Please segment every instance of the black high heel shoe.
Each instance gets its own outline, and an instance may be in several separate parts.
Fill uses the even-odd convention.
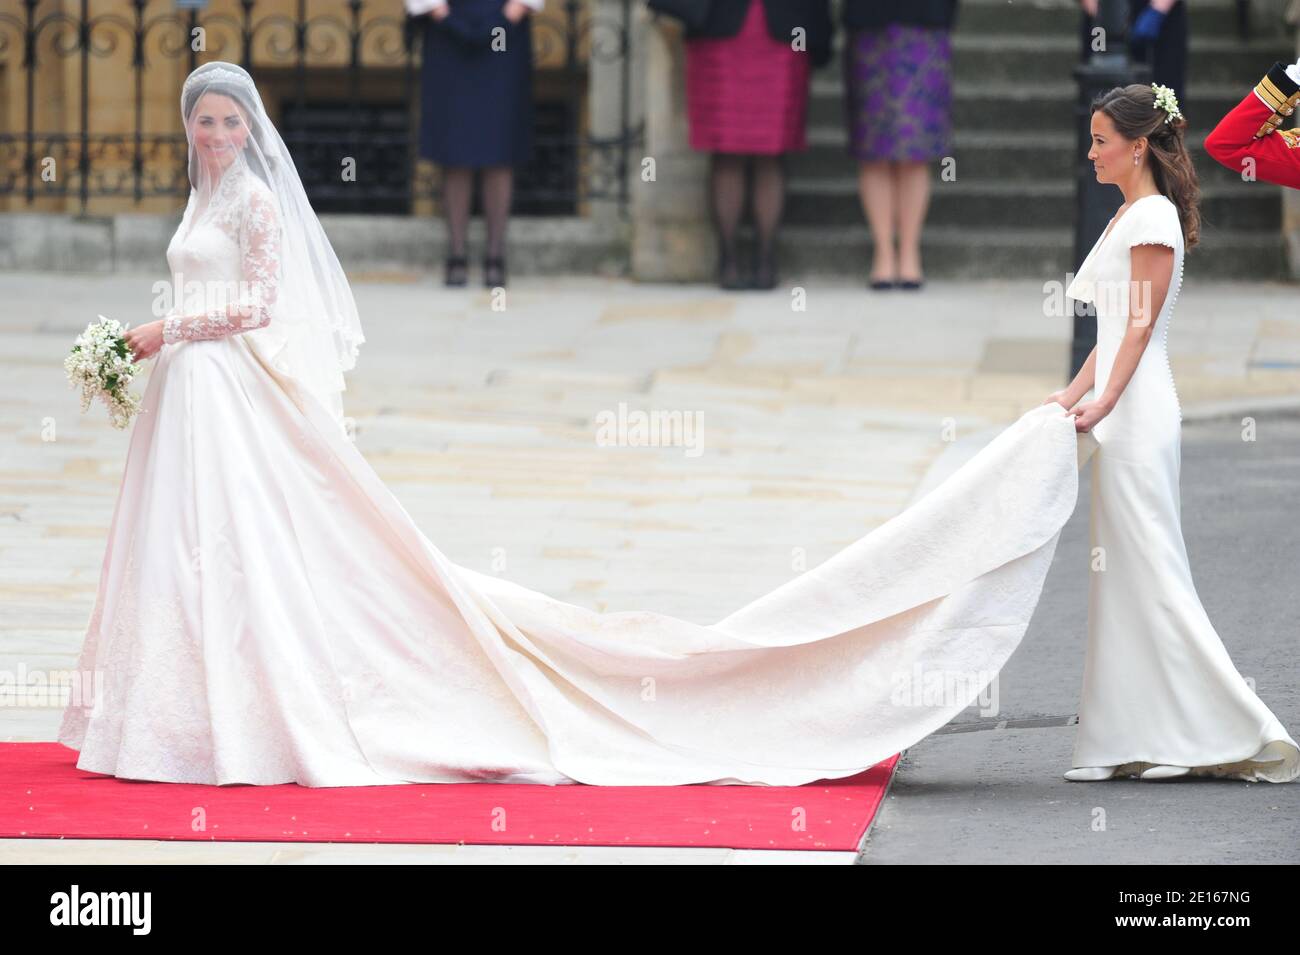
[[[464,255],[456,256],[448,255],[445,261],[444,284],[449,287],[466,286],[468,278],[468,258]]]
[[[719,255],[717,270],[717,283],[723,290],[737,290],[746,288],[747,284],[744,277],[740,271],[737,257],[723,252]]]
[[[495,257],[489,256],[484,259],[484,285],[489,288],[504,287],[506,283],[506,271],[504,257],[499,256]]]
[[[773,255],[764,255],[760,253],[755,258],[753,277],[751,287],[755,289],[768,290],[775,289],[778,283],[775,259]]]

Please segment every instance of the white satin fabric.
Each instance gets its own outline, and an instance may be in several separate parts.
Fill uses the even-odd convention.
[[[1140,362],[1112,411],[1092,429],[1099,446],[1093,458],[1090,536],[1095,565],[1091,571],[1087,643],[1073,766],[1117,766],[1121,775],[1134,775],[1155,764],[1192,767],[1194,775],[1286,782],[1300,775],[1300,748],[1233,665],[1196,592],[1180,525],[1181,413],[1168,356],[1168,325],[1182,281],[1185,246],[1176,205],[1161,194],[1134,201],[1096,242],[1066,295],[1096,304],[1098,322],[1095,394],[1103,394],[1128,325],[1132,246],[1155,243],[1175,249],[1171,283]]]
[[[597,613],[452,563],[429,541],[318,402],[302,414],[239,336],[165,346],[152,373],[132,440],[80,668],[106,676],[99,712],[69,705],[59,739],[79,751],[78,768],[130,778],[202,783],[342,785],[471,781],[614,784],[753,783],[792,785],[858,773],[924,737],[971,703],[1017,646],[1032,615],[1058,536],[1077,499],[1077,441],[1072,422],[1054,405],[1028,412],[933,493],[836,556],[710,627],[648,611]],[[956,684],[948,695],[908,698],[904,681]]]
[[[421,531],[319,402],[272,373],[244,334],[164,345],[152,371],[132,437],[79,669],[104,675],[103,693],[66,709],[59,739],[79,751],[78,768],[127,778],[202,783],[341,785],[473,781],[614,784],[750,783],[791,785],[855,774],[919,741],[974,701],[1017,646],[1030,620],[1060,532],[1076,503],[1079,460],[1091,446],[1055,404],[1026,414],[923,500],[819,566],[709,627],[650,611],[597,613],[450,562]],[[169,263],[211,277],[240,274],[238,244],[198,230],[169,248]]]

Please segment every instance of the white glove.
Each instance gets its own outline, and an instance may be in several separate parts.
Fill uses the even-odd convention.
[[[1286,67],[1285,72],[1295,83],[1300,84],[1300,59],[1297,62]]]

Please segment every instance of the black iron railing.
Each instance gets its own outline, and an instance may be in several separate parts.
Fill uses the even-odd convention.
[[[437,196],[437,177],[429,164],[417,162],[420,31],[398,0],[127,0],[59,5],[49,0],[0,1],[0,195],[30,203],[44,196],[71,199],[83,214],[94,197],[126,197],[137,203],[151,197],[187,195],[186,145],[177,110],[162,118],[156,100],[158,89],[179,92],[179,82],[189,70],[213,58],[238,62],[253,75],[295,159],[314,205],[321,211],[409,212],[415,199]],[[534,18],[536,124],[533,159],[516,179],[515,210],[523,214],[575,214],[587,200],[611,200],[627,210],[629,156],[642,137],[642,126],[630,123],[628,56],[632,0],[552,0],[553,14]],[[601,96],[613,96],[620,118],[615,128],[595,136],[586,128],[592,97],[592,71],[600,69]],[[92,91],[106,81],[122,91],[110,124],[92,107]],[[357,168],[380,171],[345,183],[338,174],[341,156],[356,157]]]

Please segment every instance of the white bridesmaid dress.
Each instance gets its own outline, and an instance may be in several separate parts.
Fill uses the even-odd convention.
[[[1137,775],[1153,765],[1191,767],[1191,775],[1286,782],[1300,774],[1300,748],[1235,667],[1198,598],[1182,533],[1179,489],[1181,413],[1167,350],[1168,325],[1182,282],[1185,248],[1176,204],[1162,194],[1138,198],[1112,222],[1091,250],[1066,293],[1070,298],[1095,303],[1098,314],[1095,395],[1103,394],[1127,327],[1132,246],[1154,242],[1174,249],[1174,269],[1168,292],[1138,366],[1112,411],[1092,429],[1099,447],[1092,456],[1090,539],[1092,549],[1086,655],[1072,764],[1076,767],[1117,767],[1116,775]]]

